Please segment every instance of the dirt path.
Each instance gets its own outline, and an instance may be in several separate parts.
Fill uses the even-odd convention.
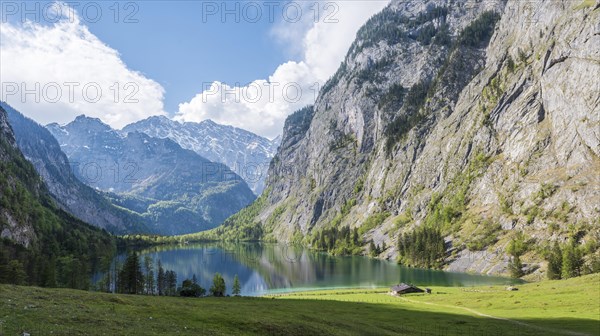
[[[572,331],[566,330],[562,330],[551,328],[547,328],[519,321],[501,317],[491,315],[482,313],[470,308],[450,305],[446,305],[420,301],[408,299],[403,297],[396,297],[404,301],[416,304],[423,304],[443,307],[448,308],[459,309],[467,311],[475,315],[482,317],[505,321],[518,325],[546,332],[560,333],[565,335],[576,336],[590,336],[590,334],[583,333]]]

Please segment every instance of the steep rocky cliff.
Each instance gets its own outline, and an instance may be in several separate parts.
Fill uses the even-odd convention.
[[[366,254],[368,241],[381,248],[378,257],[397,258],[399,237],[427,227],[439,230],[445,239],[443,267],[452,270],[499,274],[506,273],[512,246],[517,241],[526,273],[544,269],[543,249],[550,241],[564,241],[571,237],[593,254],[599,241],[600,211],[600,132],[599,127],[600,5],[593,1],[394,1],[362,27],[339,70],[323,87],[313,107],[295,113],[286,123],[281,146],[271,165],[266,190],[248,223],[261,223],[265,236],[285,241],[298,240],[315,245],[315,239],[333,227],[356,229]]]

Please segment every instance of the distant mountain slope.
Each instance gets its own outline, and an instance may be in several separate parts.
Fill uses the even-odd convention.
[[[116,204],[141,214],[149,221],[152,229],[161,234],[180,234],[209,229],[219,224],[225,219],[253,201],[255,197],[245,182],[225,165],[212,162],[189,150],[182,149],[178,144],[169,139],[154,138],[140,132],[123,133],[112,129],[98,119],[79,116],[72,122],[64,126],[53,124],[47,126],[69,158],[77,176],[85,183],[93,187],[110,193],[109,197]]]
[[[25,159],[19,150],[5,110],[0,105],[0,238],[0,282],[46,286],[64,286],[76,288],[88,288],[90,276],[97,268],[103,258],[110,257],[115,250],[114,239],[105,231],[88,225],[57,207],[42,180],[31,163]]]
[[[180,123],[169,119],[163,116],[155,116],[129,125],[123,128],[124,133],[135,131],[147,134],[152,137],[163,138],[168,138],[174,141],[184,148],[194,151],[200,155],[214,162],[219,162],[228,166],[244,179],[257,196],[262,192],[269,164],[276,152],[279,143],[278,138],[272,141],[243,129],[218,124],[210,120],[206,120],[199,123],[188,122]]]
[[[7,112],[19,149],[34,166],[38,174],[42,176],[50,192],[60,207],[84,221],[93,225],[117,234],[149,232],[146,226],[146,219],[135,213],[115,206],[97,191],[78,180],[73,173],[67,157],[62,151],[60,145],[48,130],[4,103],[0,104]]]

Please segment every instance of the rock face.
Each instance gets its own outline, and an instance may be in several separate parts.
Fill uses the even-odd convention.
[[[212,162],[198,155],[192,151],[183,149],[172,140],[155,138],[136,132],[125,134],[112,129],[98,119],[79,116],[72,122],[64,126],[53,124],[47,125],[48,129],[58,141],[69,159],[77,177],[86,184],[106,192],[113,203],[143,216],[149,223],[150,229],[157,233],[170,235],[194,232],[212,228],[253,201],[255,197],[245,182],[225,165]]]
[[[149,232],[145,224],[146,220],[141,216],[117,207],[112,204],[100,193],[78,180],[73,173],[66,155],[62,151],[60,146],[56,140],[46,128],[27,118],[6,104],[2,103],[2,107],[7,111],[10,123],[14,132],[19,149],[34,166],[37,172],[43,179],[50,192],[60,207],[83,221],[117,234]]]
[[[22,246],[29,247],[36,238],[35,233],[33,219],[26,214],[21,213],[20,209],[14,205],[18,206],[21,202],[13,200],[10,196],[17,191],[17,185],[23,187],[21,180],[34,196],[38,197],[43,187],[40,180],[36,178],[35,173],[32,167],[8,166],[14,162],[26,162],[20,153],[5,110],[0,105],[0,167],[2,168],[0,176],[0,238],[10,240]],[[16,174],[21,172],[21,176]]]
[[[140,132],[156,138],[168,138],[179,144],[182,148],[191,150],[204,157],[214,162],[219,162],[226,165],[244,179],[256,195],[262,193],[269,163],[275,154],[279,143],[278,139],[271,140],[242,129],[218,124],[208,119],[199,123],[190,122],[180,123],[169,119],[163,116],[149,118],[123,127],[123,133]]]
[[[562,241],[575,234],[581,244],[599,239],[600,218],[600,130],[599,126],[600,8],[596,2],[520,1],[418,1],[395,1],[363,26],[339,70],[322,89],[313,107],[293,114],[286,124],[281,145],[268,173],[266,202],[255,217],[275,239],[286,241],[302,237],[308,244],[318,232],[333,225],[362,229],[362,241],[388,246],[379,257],[396,258],[398,236],[426,226],[440,228],[446,239],[446,269],[498,274],[507,273],[509,241],[523,238],[530,246],[522,257],[529,270],[543,265],[541,248],[551,241]]]

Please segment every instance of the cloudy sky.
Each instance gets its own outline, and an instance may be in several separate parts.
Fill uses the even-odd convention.
[[[319,87],[334,73],[351,43],[358,28],[371,16],[382,9],[388,1],[363,1],[233,2],[218,1],[132,2],[69,2],[72,6],[59,2],[3,2],[0,11],[0,98],[30,117],[43,124],[51,122],[67,123],[80,114],[97,117],[116,128],[152,115],[165,115],[180,121],[201,121],[205,119],[244,128],[270,138],[280,134],[285,117],[297,109],[313,102]]]

